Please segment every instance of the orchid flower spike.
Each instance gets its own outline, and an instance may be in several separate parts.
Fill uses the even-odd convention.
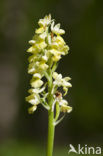
[[[69,77],[63,77],[61,73],[57,73],[56,70],[58,66],[58,63],[62,57],[68,54],[69,48],[68,46],[61,35],[62,35],[66,32],[64,30],[60,28],[60,24],[55,24],[54,19],[52,19],[50,13],[49,15],[44,17],[44,18],[39,20],[38,23],[39,27],[35,30],[35,33],[33,37],[29,42],[30,46],[28,50],[26,51],[30,54],[31,54],[28,58],[29,63],[28,68],[28,73],[32,75],[32,77],[30,81],[30,85],[31,87],[28,91],[29,95],[30,96],[26,97],[26,101],[31,105],[27,111],[31,114],[35,112],[37,110],[38,106],[42,105],[48,112],[48,135],[47,152],[47,156],[52,156],[53,151],[53,147],[54,137],[55,126],[61,122],[66,114],[71,112],[73,107],[69,106],[68,101],[64,99],[64,96],[68,94],[68,89],[73,86],[70,82],[71,78]]]
[[[63,78],[62,74],[59,74],[55,71],[57,67],[58,62],[62,57],[63,56],[68,54],[69,48],[66,44],[62,36],[65,32],[64,30],[60,28],[60,24],[55,24],[54,20],[51,19],[51,15],[47,15],[49,16],[45,16],[42,20],[41,18],[38,23],[39,27],[35,30],[35,33],[32,39],[33,40],[29,40],[30,48],[26,51],[31,54],[28,59],[29,63],[28,69],[28,73],[32,75],[32,78],[30,82],[31,87],[32,88],[28,90],[30,95],[25,99],[32,105],[29,109],[29,113],[33,113],[37,109],[38,105],[42,104],[48,110],[52,108],[53,112],[55,108],[58,104],[59,113],[60,115],[60,112],[66,113],[70,113],[72,111],[72,107],[68,106],[68,102],[62,98],[67,94],[69,88],[72,87],[71,83],[69,82],[72,78],[68,77]],[[53,107],[49,104],[50,94],[53,96],[52,103]],[[63,89],[64,94],[62,94],[59,90],[60,87],[64,88]],[[47,84],[45,80],[44,82],[44,77],[46,78],[47,82]]]

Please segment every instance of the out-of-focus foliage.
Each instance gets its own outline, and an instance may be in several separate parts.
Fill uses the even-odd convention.
[[[38,144],[37,142],[36,144],[24,142],[10,141],[8,145],[8,143],[4,144],[0,147],[0,155],[3,156],[15,156],[13,155],[18,156],[18,155],[22,156],[20,155],[25,156],[29,156],[27,155],[32,156],[36,155],[39,156],[45,156],[45,152],[46,153],[43,147],[40,143]],[[68,154],[68,149],[69,151],[68,147],[64,146],[59,146],[55,148],[54,156],[58,156],[56,155],[63,156],[67,156]],[[71,152],[70,154],[69,152],[69,156],[76,156],[74,155],[80,156],[78,155],[82,156],[82,154],[76,154]],[[86,156],[93,156],[91,155],[98,156],[95,154],[86,154]]]
[[[101,0],[44,0],[27,0],[23,1],[17,0],[11,0],[7,1],[5,0],[1,0],[0,4],[0,66],[2,81],[7,80],[8,76],[16,75],[13,81],[10,85],[14,89],[11,98],[16,97],[10,110],[9,109],[11,101],[6,101],[6,106],[3,110],[5,114],[4,119],[7,115],[8,110],[11,112],[13,107],[16,102],[15,107],[17,111],[13,122],[9,128],[10,132],[2,130],[0,136],[3,140],[7,136],[15,136],[15,137],[43,140],[47,136],[47,113],[43,111],[39,113],[41,108],[37,110],[34,115],[28,115],[27,110],[28,105],[25,101],[25,96],[27,96],[27,90],[29,87],[28,85],[30,78],[27,73],[27,56],[25,52],[28,47],[28,40],[30,40],[35,28],[37,28],[36,22],[45,15],[51,13],[52,17],[56,19],[57,22],[61,22],[62,27],[66,30],[65,40],[70,47],[70,54],[66,57],[61,60],[60,67],[58,72],[63,73],[64,76],[69,74],[72,79],[73,88],[70,91],[67,97],[67,101],[69,99],[70,103],[74,109],[70,116],[71,117],[66,117],[62,124],[59,125],[56,130],[56,141],[62,143],[62,141],[69,142],[78,142],[82,141],[91,142],[102,142],[103,132],[103,117],[102,113],[103,107],[103,1]],[[3,90],[0,90],[4,97],[2,101],[0,98],[0,106],[2,111],[3,105],[3,101],[5,97],[9,94],[6,87],[7,94],[3,93]],[[8,70],[7,66],[13,67],[15,70]],[[1,115],[0,124],[3,123],[3,119]],[[4,88],[4,85],[1,80],[2,88]],[[6,72],[4,74],[4,68]],[[13,85],[16,84],[16,87]],[[6,86],[7,88],[8,82]]]

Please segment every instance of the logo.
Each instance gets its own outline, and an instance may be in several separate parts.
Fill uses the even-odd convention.
[[[76,149],[72,144],[68,145],[70,146],[68,153],[68,154],[72,153],[79,154],[89,154],[87,155],[92,154],[102,155],[101,154],[102,152],[100,151],[102,151],[101,148],[102,147],[90,147],[87,145],[81,146],[79,143]]]

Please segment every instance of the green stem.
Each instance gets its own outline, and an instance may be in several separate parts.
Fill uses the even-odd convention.
[[[55,127],[53,123],[54,119],[54,112],[51,111],[53,110],[49,110],[48,113],[48,139],[47,152],[47,156],[52,156],[53,152],[53,149],[54,139]]]
[[[49,74],[50,78],[48,82],[48,91],[49,93],[48,102],[50,109],[48,111],[48,135],[47,150],[47,155],[45,156],[52,156],[53,152],[54,137],[55,130],[54,121],[54,111],[52,111],[52,107],[54,99],[53,98],[52,89],[53,85],[52,80],[52,74],[50,70],[49,69]]]

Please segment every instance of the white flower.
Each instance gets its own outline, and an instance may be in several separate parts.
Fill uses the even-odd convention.
[[[30,104],[34,105],[38,105],[40,103],[40,99],[39,95],[38,95],[34,93],[32,94],[27,97],[26,98],[26,102],[27,100]]]
[[[57,73],[58,72],[54,72],[53,75],[54,80],[53,84],[58,86],[61,87],[59,86],[68,87],[72,87],[71,83],[67,82],[68,81],[72,79],[69,77],[62,78],[62,75]]]
[[[36,79],[35,81],[34,77],[31,81],[31,83],[30,83],[32,87],[37,88],[41,87],[43,85],[43,81],[39,79]]]
[[[61,112],[67,113],[65,112],[70,113],[72,111],[72,107],[71,107],[67,105],[62,105],[61,108]]]
[[[30,40],[29,43],[30,45],[34,45],[35,43],[35,41],[34,40]]]
[[[53,48],[57,48],[62,49],[60,48],[64,47],[65,43],[64,39],[60,36],[55,36],[57,37],[53,37],[52,42],[52,46]]]
[[[60,29],[60,24],[58,24],[54,26],[54,20],[51,25],[51,31],[55,34],[57,35],[61,35],[65,33],[66,32],[62,29]]]
[[[35,63],[33,61],[31,64],[30,62],[28,69],[28,73],[30,73],[30,74],[34,73],[36,69],[35,68]]]
[[[49,16],[45,16],[44,19],[40,19],[38,23],[39,25],[44,27],[50,24],[51,22],[51,15],[49,13]]]
[[[37,49],[42,50],[45,48],[46,48],[47,44],[46,45],[45,41],[41,41],[43,42],[40,42],[35,45]]]
[[[53,61],[56,62],[60,60],[61,59],[61,55],[57,54],[59,55],[54,55],[52,58]]]
[[[52,49],[48,51],[54,56],[52,56],[52,60],[55,62],[59,61],[61,59],[61,55],[60,51],[59,51],[55,49]]]
[[[32,68],[28,68],[28,73],[31,74],[35,72],[35,67],[30,67]]]
[[[49,60],[47,59],[49,58],[45,55],[41,57],[43,58],[42,59],[45,61]]]
[[[40,70],[45,70],[49,67],[48,66],[45,62],[46,61],[42,61],[40,62],[36,62],[35,64],[39,71]]]
[[[40,73],[37,73],[33,74],[34,79],[35,78],[37,78],[41,79],[42,77]]]
[[[53,74],[53,78],[56,80],[52,83],[55,85],[61,86],[59,85],[61,85],[62,75],[57,73],[58,72],[54,72]]]
[[[60,97],[55,97],[57,102],[58,102],[58,103],[60,107],[61,112],[67,113],[65,112],[70,113],[72,111],[72,107],[68,106],[68,102],[65,100],[64,100],[62,96]]]
[[[38,94],[44,91],[45,89],[45,87],[41,88],[42,89],[38,88],[32,89],[34,88],[30,89],[29,90],[28,92],[32,94],[33,93]]]
[[[39,103],[38,99],[32,99],[28,101],[30,103],[34,105],[37,105]]]
[[[63,105],[67,105],[69,103],[67,101],[61,98],[59,101],[59,105],[62,106]]]
[[[62,75],[57,73],[58,72],[54,72],[53,74],[54,82],[53,81],[54,87],[56,86],[61,87],[62,86],[64,91],[65,91],[64,95],[66,95],[69,87],[73,87],[72,86],[70,82],[67,82],[72,78],[68,77],[62,78]]]
[[[40,35],[39,37],[44,40],[47,36],[47,33],[45,32],[41,34]]]
[[[38,34],[40,34],[44,32],[44,28],[43,27],[39,27],[41,28],[36,29],[35,33]]]
[[[35,49],[35,48],[32,47],[34,46],[31,47],[26,51],[31,53],[36,50]]]

